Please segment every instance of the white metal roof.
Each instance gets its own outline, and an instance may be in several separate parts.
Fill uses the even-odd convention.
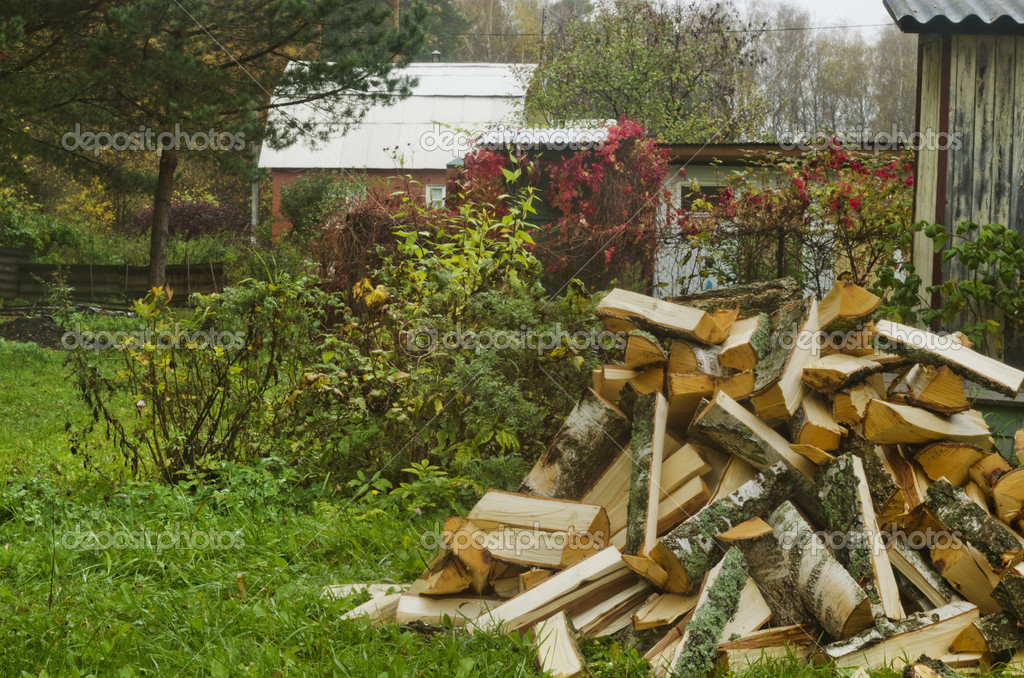
[[[396,101],[391,105],[376,105],[369,108],[361,122],[343,134],[333,135],[325,144],[307,138],[283,149],[262,148],[258,165],[263,168],[300,169],[399,169],[398,155],[403,169],[444,169],[451,160],[462,157],[469,149],[469,140],[499,126],[518,127],[516,118],[521,112],[525,89],[515,74],[522,66],[507,64],[470,64],[424,63],[410,65],[404,72],[419,80],[410,97]],[[332,104],[325,100],[315,104],[290,107],[285,115],[305,121],[324,116],[322,110]],[[456,135],[455,129],[466,131]]]

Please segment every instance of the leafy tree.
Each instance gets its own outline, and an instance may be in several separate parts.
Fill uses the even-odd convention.
[[[393,28],[389,6],[353,0],[140,0],[128,4],[107,0],[39,2],[32,0],[13,0],[0,7],[0,20],[10,51],[0,67],[0,83],[5,93],[0,109],[0,144],[64,160],[99,173],[124,173],[104,146],[138,144],[145,150],[160,149],[157,176],[144,177],[152,190],[154,207],[151,234],[150,283],[157,287],[164,282],[168,233],[167,222],[178,164],[201,153],[216,158],[227,171],[252,173],[255,146],[263,139],[274,145],[284,145],[301,136],[318,138],[358,120],[369,105],[407,94],[411,83],[397,69],[418,52],[424,40],[422,6],[414,5]],[[287,109],[300,104],[314,106],[319,115],[296,119]],[[91,141],[81,134],[106,133]]]
[[[669,142],[725,141],[753,134],[760,126],[761,112],[751,85],[744,76],[752,63],[754,33],[746,31],[731,4],[720,2],[680,4],[662,4],[654,0],[612,0],[599,5],[593,14],[569,20],[556,40],[552,40],[529,81],[528,111],[550,124],[585,119],[629,118],[637,120],[657,138]]]

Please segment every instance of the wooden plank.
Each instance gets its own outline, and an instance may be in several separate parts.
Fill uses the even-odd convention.
[[[575,641],[564,611],[559,613],[537,624],[533,631],[536,642],[538,664],[543,671],[552,678],[573,678],[585,672],[585,665]]]
[[[625,321],[637,327],[661,336],[691,340],[710,345],[721,344],[726,338],[726,334],[708,313],[704,311],[657,299],[617,288],[602,299],[597,308],[598,317]]]

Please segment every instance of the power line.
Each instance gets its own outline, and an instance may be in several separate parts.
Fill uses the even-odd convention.
[[[760,29],[731,29],[723,30],[724,33],[755,33],[778,32],[807,31],[869,28],[896,26],[891,23],[879,23],[875,24],[843,25],[831,26],[789,27],[766,28]],[[513,33],[487,32],[485,33],[432,33],[436,36],[453,37],[539,37],[561,35],[561,32],[539,33]]]

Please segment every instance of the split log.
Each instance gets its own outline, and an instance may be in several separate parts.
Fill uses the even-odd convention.
[[[964,678],[961,674],[948,666],[942,661],[931,659],[926,655],[922,655],[917,661],[906,666],[902,674],[902,678]]]
[[[660,393],[642,397],[634,406],[633,429],[630,447],[633,453],[627,521],[627,532],[624,552],[629,555],[646,555],[657,538],[657,525],[666,424],[668,416],[668,403]]]
[[[892,471],[892,475],[901,489],[906,505],[907,511],[912,511],[924,502],[927,489],[931,482],[920,468],[910,463],[897,446],[881,446],[884,461]]]
[[[860,632],[873,624],[870,598],[841,564],[829,553],[812,528],[788,501],[777,508],[768,519],[783,550],[788,569],[796,585],[796,590],[802,601],[805,609],[815,617],[828,634],[836,638],[845,638]]]
[[[704,676],[713,672],[718,646],[727,622],[736,614],[740,600],[740,596],[747,578],[743,556],[738,549],[730,549],[717,568],[709,575],[702,594],[687,625],[680,644],[682,651],[672,664],[675,673],[687,676]]]
[[[848,453],[833,462],[819,468],[816,482],[828,522],[828,529],[844,538],[843,548],[835,548],[835,553],[851,575],[881,607],[883,614],[890,619],[901,619],[905,616],[900,601],[898,589],[883,538],[877,525],[868,483],[861,458]]]
[[[741,400],[747,398],[753,393],[755,381],[754,372],[751,370],[742,372],[738,372],[734,374],[717,378],[716,383],[717,388],[736,400]]]
[[[683,340],[675,340],[671,346],[666,367],[667,371],[671,374],[703,374],[711,376],[721,376],[727,373],[719,361],[721,346],[706,346]]]
[[[852,282],[839,280],[820,302],[819,311],[822,330],[829,332],[850,332],[869,321],[880,305],[882,299]]]
[[[710,501],[711,494],[706,484],[702,478],[696,477],[660,500],[658,511],[657,528],[658,536],[662,536],[673,529],[682,522],[694,515]]]
[[[514,527],[556,532],[588,533],[595,538],[607,538],[609,527],[607,513],[602,506],[566,500],[551,499],[495,490],[490,490],[480,499],[467,516],[469,521],[482,529],[491,529],[499,527]]]
[[[604,398],[612,402],[616,402],[619,400],[621,391],[631,379],[637,377],[639,373],[634,370],[630,370],[618,365],[604,365],[601,369],[601,376],[599,384],[595,383],[594,390]]]
[[[840,423],[852,427],[861,422],[866,414],[868,404],[874,399],[885,399],[886,392],[883,374],[874,374],[864,382],[853,387],[836,392],[833,396],[833,408],[835,419]]]
[[[711,376],[704,374],[673,374],[668,377],[669,420],[674,430],[685,432],[702,401],[713,396],[715,389],[715,382]]]
[[[817,466],[831,461],[835,459],[833,455],[813,445],[798,443],[790,445],[790,449],[796,453],[806,458]]]
[[[874,400],[869,403],[864,421],[864,431],[867,438],[877,444],[918,444],[944,440],[974,444],[984,449],[991,449],[993,445],[991,434],[987,426],[979,423],[976,417],[966,413],[958,414],[947,417],[938,415],[923,409],[910,406],[892,404],[881,400]]]
[[[780,462],[793,471],[793,482],[796,488],[796,499],[800,505],[815,521],[819,521],[822,516],[812,484],[815,466],[807,459],[793,452],[790,443],[763,421],[723,393],[719,392],[711,403],[698,414],[690,428],[691,433],[695,438],[708,440],[721,449],[742,458],[756,468],[762,470]]]
[[[617,593],[610,592],[603,596],[594,596],[595,603],[580,611],[572,613],[571,620],[584,637],[590,639],[613,634],[631,625],[633,615],[651,595],[651,587],[645,582],[635,582],[634,578],[632,585]]]
[[[736,609],[735,613],[726,623],[719,637],[719,644],[732,638],[744,636],[762,627],[772,619],[772,612],[756,582],[748,575],[745,580]]]
[[[884,528],[894,522],[906,513],[906,506],[902,489],[896,480],[892,469],[879,449],[858,433],[849,433],[841,442],[838,454],[852,454],[861,460],[867,480],[879,527]]]
[[[635,578],[622,560],[620,552],[613,547],[609,547],[569,568],[554,575],[527,591],[476,617],[468,626],[471,631],[492,631],[502,628],[511,633],[529,626],[557,611],[568,608],[571,603],[586,599],[612,584],[618,587],[616,593],[629,586],[621,586],[625,574],[635,582]]]
[[[402,594],[398,602],[394,620],[401,624],[418,623],[434,626],[440,626],[446,623],[459,627],[471,624],[472,620],[501,604],[500,600],[489,598],[456,596],[441,598],[429,598],[411,594]]]
[[[711,472],[711,467],[706,458],[708,448],[692,442],[688,442],[670,454],[666,453],[666,458],[662,461],[661,480],[659,491],[659,498],[663,499],[679,488],[699,476],[703,476]]]
[[[443,541],[445,546],[462,565],[470,579],[470,588],[478,595],[483,593],[489,581],[492,565],[492,554],[480,543],[478,529],[464,518],[454,517],[445,520],[444,524]]]
[[[830,451],[838,448],[842,437],[846,432],[835,420],[831,411],[821,395],[814,393],[807,393],[788,423],[794,443],[811,445],[825,451]]]
[[[529,568],[537,567],[559,569],[569,567],[600,550],[605,546],[604,538],[585,532],[545,531],[528,528],[505,527],[488,530],[475,530],[472,538],[483,546],[492,559]],[[517,577],[514,585],[519,586]]]
[[[1018,393],[1024,380],[1024,372],[1007,366],[1000,362],[978,353],[949,338],[890,321],[879,321],[876,325],[876,344],[880,350],[898,353],[917,363],[949,367],[953,372],[982,386],[1012,398]]]
[[[784,660],[792,658],[799,664],[805,664],[817,641],[818,631],[812,626],[793,626],[774,627],[754,632],[742,637],[720,643],[719,647],[718,668],[732,675],[738,675],[767,660]]]
[[[648,554],[668,573],[667,590],[677,593],[691,593],[696,589],[704,575],[720,560],[724,550],[714,537],[755,516],[767,513],[793,494],[792,473],[781,463],[760,472],[757,477],[726,497],[708,505],[658,541]]]
[[[812,360],[803,370],[802,380],[805,385],[817,392],[830,394],[841,390],[850,388],[865,381],[873,375],[884,371],[885,365],[865,357],[859,357],[842,354],[832,354]]]
[[[1020,429],[1015,432],[1014,439],[1013,454],[1018,466],[1024,466],[1024,429]]]
[[[574,678],[586,672],[586,667],[577,645],[568,619],[562,611],[535,625],[533,632],[536,644],[538,665],[545,674],[555,678]]]
[[[773,331],[768,352],[755,368],[756,383],[752,401],[760,417],[770,421],[783,421],[792,416],[804,395],[804,386],[801,380],[804,368],[813,360],[817,351],[818,315],[816,301],[812,298],[808,301],[783,310],[773,320]]]
[[[739,307],[737,303],[736,307],[717,310],[712,313],[712,317],[726,335],[728,336],[734,324],[739,316]]]
[[[728,496],[745,484],[755,479],[758,471],[742,458],[731,455],[724,455],[726,459],[719,472],[713,469],[707,476],[707,481],[714,484],[714,490],[708,503],[714,503]]]
[[[974,445],[944,441],[927,445],[915,455],[914,459],[930,479],[934,481],[944,477],[956,486],[964,486],[970,478],[970,468],[989,454]]]
[[[521,593],[520,586],[519,575],[516,575],[493,580],[491,586],[496,596],[503,599],[509,599]]]
[[[1012,471],[1011,467],[999,453],[992,453],[975,463],[969,470],[969,476],[972,482],[976,483],[986,494],[991,494],[993,487],[1000,479],[1004,475]]]
[[[747,318],[765,313],[770,314],[783,307],[800,300],[802,293],[800,284],[792,278],[788,277],[770,281],[759,282],[703,291],[690,295],[675,297],[673,301],[704,310],[710,313],[723,309],[739,308],[740,317]]]
[[[766,315],[760,315],[737,321],[734,325],[729,336],[722,346],[721,352],[718,357],[719,362],[722,366],[741,371],[748,371],[753,370],[762,355],[767,354],[770,337],[770,321]]]
[[[400,600],[404,596],[401,592],[374,597],[345,614],[340,618],[349,620],[364,619],[375,625],[387,623],[394,621]]]
[[[1024,623],[1024,566],[1019,565],[1006,571],[992,591],[992,597],[1002,608],[1014,615],[1019,622]]]
[[[624,365],[627,369],[638,370],[654,365],[659,365],[668,362],[668,354],[665,348],[658,339],[651,334],[641,330],[635,330],[629,333],[623,361]]]
[[[427,596],[442,596],[460,593],[469,588],[472,582],[471,578],[462,563],[450,553],[442,549],[428,564],[426,570],[419,578],[412,588],[415,593]]]
[[[1024,647],[1024,627],[1011,615],[1005,612],[1001,612],[985,616],[969,625],[953,643],[951,649],[955,652],[970,652],[997,653]]]
[[[619,453],[607,469],[584,495],[581,501],[585,504],[605,507],[609,522],[609,532],[614,534],[625,528],[627,515],[630,473],[632,462],[631,452],[628,447]]]
[[[636,556],[623,554],[622,558],[626,565],[641,579],[647,582],[653,587],[660,590],[664,590],[667,579],[667,572],[651,559],[644,556]]]
[[[658,392],[662,392],[665,387],[665,378],[666,372],[664,366],[653,366],[642,370],[636,371],[635,376],[631,377],[627,380],[627,384],[633,387],[640,396]]]
[[[622,321],[661,337],[686,339],[713,345],[722,343],[727,336],[707,312],[654,298],[617,288],[604,297],[597,307],[597,315],[602,318]]]
[[[962,379],[947,366],[936,367],[918,364],[911,369],[905,380],[907,388],[908,399],[911,404],[943,414],[950,415],[969,410],[971,406],[966,396]]]
[[[696,594],[688,595],[668,593],[663,593],[653,598],[638,610],[633,617],[633,625],[636,630],[643,630],[671,625],[688,613],[695,607],[699,596]]]
[[[1024,468],[1019,468],[1004,474],[992,487],[992,498],[997,517],[1005,523],[1011,523],[1020,515],[1024,504]]]
[[[629,441],[630,423],[621,410],[592,390],[587,389],[518,490],[522,493],[562,499],[579,500]]]
[[[979,618],[978,608],[966,602],[955,602],[926,613],[919,613],[900,621],[881,623],[853,637],[831,644],[812,654],[812,660],[817,664],[829,663],[839,668],[872,667],[885,667],[900,658],[919,654],[944,655],[953,641],[969,624]]]
[[[792,594],[798,589],[786,562],[785,557],[771,527],[760,518],[755,517],[720,535],[717,539],[728,546],[735,546],[742,552],[750,575],[759,587],[777,625],[811,624],[814,620],[804,607],[800,596]]]
[[[552,569],[533,568],[518,575],[519,589],[519,593],[524,592],[534,587],[544,581],[555,573]]]
[[[993,614],[1000,610],[999,605],[992,596],[993,589],[998,582],[998,578],[979,552],[973,546],[955,539],[938,539],[930,547],[931,560],[934,568],[959,593],[969,602],[977,606],[982,614]]]
[[[1020,562],[1024,554],[1020,540],[1012,534],[1008,528],[990,515],[967,497],[963,490],[953,485],[945,478],[931,484],[926,494],[926,504],[939,522],[948,533],[960,535],[961,539],[978,549],[994,572],[1001,573]]]
[[[862,325],[847,332],[831,331],[823,331],[821,338],[821,352],[823,356],[838,353],[859,357],[870,356],[876,352],[873,345],[874,331],[874,322],[866,321]]]
[[[898,540],[893,540],[890,546],[888,555],[893,568],[907,579],[928,601],[934,607],[940,607],[949,603],[962,600],[961,596],[951,587],[943,577],[928,564],[920,553]]]

